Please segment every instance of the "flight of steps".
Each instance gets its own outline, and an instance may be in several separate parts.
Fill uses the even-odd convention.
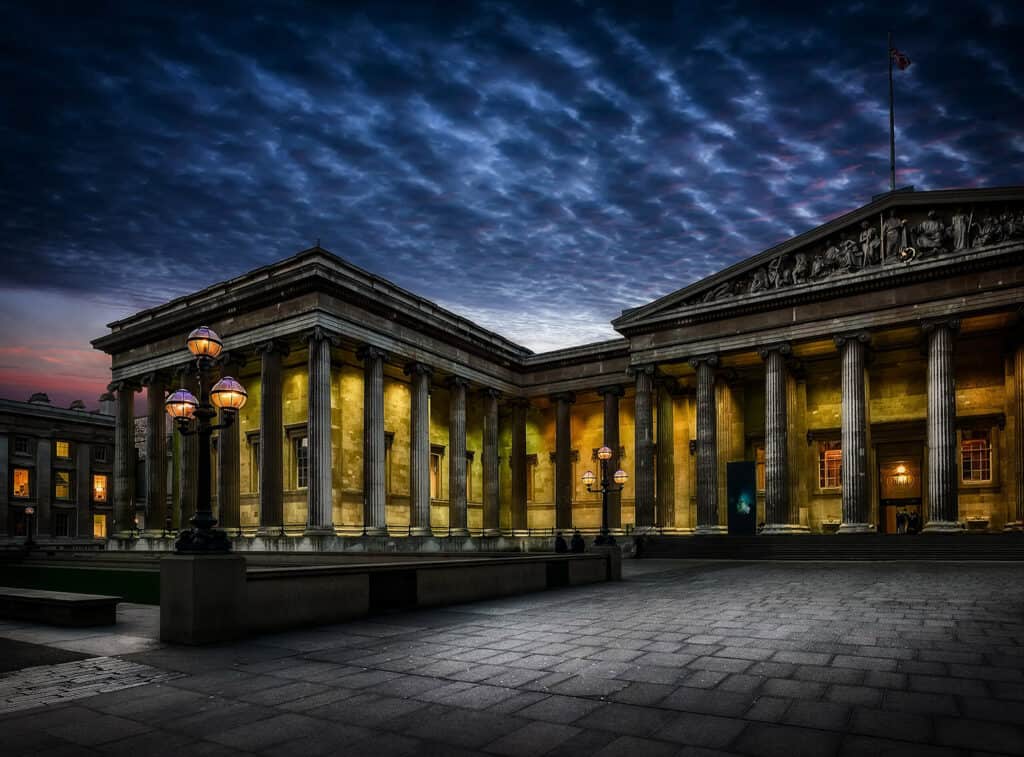
[[[639,557],[702,559],[777,560],[913,560],[1024,561],[1024,534],[1008,533],[1004,534],[924,534],[903,536],[868,534],[863,535],[719,536],[645,536],[639,546]]]

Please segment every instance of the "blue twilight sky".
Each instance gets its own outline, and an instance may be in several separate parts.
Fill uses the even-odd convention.
[[[899,183],[928,188],[1024,184],[1024,5],[1011,2],[854,2],[817,6],[803,2],[545,2],[309,4],[63,3],[39,1],[9,5],[3,12],[0,192],[0,396],[19,398],[41,388],[62,402],[81,395],[92,406],[106,382],[108,362],[88,345],[108,321],[292,254],[313,242],[538,351],[613,337],[608,321],[621,311],[670,292],[856,206],[888,188],[887,30],[914,64],[896,75]]]

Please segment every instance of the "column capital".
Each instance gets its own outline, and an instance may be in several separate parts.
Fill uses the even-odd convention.
[[[464,389],[469,387],[471,382],[467,379],[463,377],[455,375],[451,375],[445,382],[446,386],[453,388],[460,385]]]
[[[601,396],[608,395],[613,395],[619,397],[625,396],[625,388],[619,384],[613,384],[600,387],[596,389],[596,393]]]
[[[340,337],[336,334],[328,330],[321,326],[316,326],[311,329],[303,333],[302,337],[304,341],[315,342],[328,341],[332,347],[341,347],[341,342]]]
[[[551,394],[551,400],[557,402],[566,402],[569,404],[575,403],[576,399],[575,392],[567,391]]]
[[[507,400],[507,406],[514,408],[521,408],[528,409],[531,407],[531,403],[528,398],[520,397],[512,397]]]
[[[278,338],[273,338],[259,343],[254,346],[255,352],[260,355],[274,353],[286,356],[290,353],[290,348],[286,341]]]
[[[679,381],[676,377],[665,375],[659,375],[655,377],[655,385],[667,391],[670,396],[674,396],[680,391]]]
[[[219,357],[218,362],[223,370],[228,370],[244,367],[247,362],[247,358],[244,352],[236,348],[235,350],[223,351]]]
[[[139,391],[141,384],[137,379],[123,379],[121,380],[109,383],[107,388],[109,392],[117,392],[117,393],[130,391],[132,392]]]
[[[425,363],[415,361],[407,364],[403,367],[403,373],[406,375],[424,375],[429,378],[433,376],[433,368]]]
[[[356,354],[357,359],[365,362],[367,361],[379,359],[383,361],[387,360],[387,353],[382,349],[370,344],[363,344],[357,349]]]
[[[496,388],[490,387],[485,387],[480,390],[480,394],[485,397],[497,400],[502,397],[502,392]]]
[[[939,328],[945,328],[955,333],[959,332],[961,324],[960,317],[948,317],[946,318],[939,318],[922,320],[921,325],[922,332],[927,335]]]
[[[696,369],[701,363],[705,363],[713,368],[719,366],[719,356],[716,354],[705,354],[707,355],[691,356],[687,361],[692,368]]]
[[[165,371],[153,371],[142,376],[140,383],[142,387],[158,386],[167,383],[170,378]]]
[[[780,342],[778,343],[763,345],[758,347],[758,354],[762,360],[767,360],[770,353],[777,352],[786,357],[792,354],[792,347],[790,343],[786,342]]]
[[[629,366],[626,370],[627,375],[633,377],[640,375],[654,376],[656,367],[653,363],[651,364]]]
[[[856,341],[865,345],[870,345],[871,339],[871,335],[869,331],[863,331],[850,332],[833,335],[833,341],[837,349],[842,349],[847,342]]]

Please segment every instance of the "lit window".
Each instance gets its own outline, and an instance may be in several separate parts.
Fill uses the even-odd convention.
[[[93,501],[99,503],[106,503],[108,500],[108,475],[96,474],[93,477]]]
[[[60,510],[54,512],[53,529],[52,534],[57,537],[71,537],[71,519],[68,512]]]
[[[25,468],[14,468],[13,474],[12,496],[26,498],[31,496],[30,491],[30,470]]]
[[[962,467],[962,482],[991,482],[992,454],[989,432],[985,431],[963,431],[961,447]]]
[[[94,514],[93,519],[93,538],[106,538],[107,534],[106,523],[107,523],[106,516],[102,514]]]
[[[63,500],[71,500],[71,473],[68,471],[55,471],[55,482],[54,495],[56,499]]]
[[[764,445],[755,447],[756,483],[757,491],[764,492],[766,488],[766,453]]]
[[[441,499],[441,461],[442,455],[439,453],[432,453],[430,456],[430,495],[431,499]]]
[[[837,488],[841,486],[841,442],[821,442],[819,449],[819,487],[823,489],[828,488]]]
[[[293,443],[296,477],[296,488],[308,488],[309,480],[309,456],[308,437],[305,436],[294,439]]]
[[[14,450],[15,454],[30,454],[30,446],[29,439],[25,437],[15,437]]]
[[[56,443],[56,457],[59,459],[70,459],[70,445],[69,441],[59,440]]]

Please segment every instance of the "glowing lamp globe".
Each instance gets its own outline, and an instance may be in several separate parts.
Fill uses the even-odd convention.
[[[198,402],[194,396],[188,390],[180,389],[171,394],[165,401],[165,408],[168,414],[175,420],[187,420],[191,418],[198,406]]]
[[[198,358],[207,358],[214,359],[220,354],[223,348],[223,343],[219,336],[211,329],[205,326],[201,326],[190,333],[187,340],[187,345],[191,353]]]
[[[243,407],[247,399],[247,393],[244,387],[233,377],[225,376],[213,386],[210,392],[210,399],[213,405],[222,410],[237,411]]]
[[[587,470],[582,476],[582,480],[585,484],[589,486],[593,484],[595,480],[595,474],[591,471]]]
[[[609,460],[613,456],[613,452],[610,448],[606,446],[602,446],[597,453],[597,457],[601,460]]]
[[[614,483],[621,485],[625,483],[628,479],[628,475],[625,471],[620,469],[615,472],[613,476]]]

